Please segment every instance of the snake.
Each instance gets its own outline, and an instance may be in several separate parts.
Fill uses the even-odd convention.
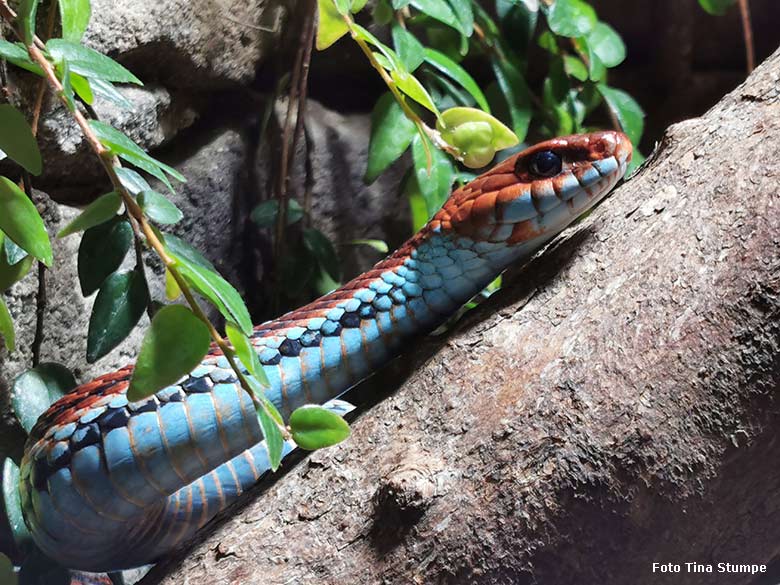
[[[154,562],[189,538],[251,487],[271,467],[251,397],[243,390],[224,355],[213,345],[200,364],[176,383],[140,401],[129,402],[126,394],[134,367],[128,365],[83,384],[53,403],[38,419],[27,440],[20,469],[19,490],[23,516],[35,543],[45,554],[67,568],[97,572],[121,570]],[[405,349],[413,338],[432,332],[512,264],[531,257],[560,232],[600,201],[625,174],[633,152],[629,138],[615,130],[553,138],[522,150],[452,192],[430,221],[392,254],[341,287],[300,308],[254,327],[251,341],[269,381],[265,394],[286,419],[299,406],[331,402]]]

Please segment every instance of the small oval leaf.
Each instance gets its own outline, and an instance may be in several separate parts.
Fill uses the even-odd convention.
[[[51,266],[53,258],[50,242],[43,222],[34,204],[17,185],[5,177],[0,177],[0,228],[6,235],[27,252],[40,260],[47,266]]]
[[[0,150],[32,174],[38,176],[42,170],[42,161],[36,138],[33,134],[31,128],[23,114],[13,106],[9,104],[1,104],[0,109]]]
[[[77,42],[56,38],[48,41],[45,46],[56,61],[68,61],[71,71],[89,78],[96,78],[112,82],[133,83],[139,85],[143,85],[141,81],[131,72],[111,58],[85,46]]]
[[[106,278],[118,269],[131,245],[133,240],[133,231],[128,221],[118,218],[88,229],[83,234],[78,253],[78,274],[82,292],[85,297],[90,295],[98,289]]]
[[[406,151],[416,133],[415,124],[407,118],[402,109],[398,104],[391,93],[387,93],[380,97],[373,109],[371,117],[371,131],[366,172],[364,178],[365,183],[370,184],[396,160]]]
[[[579,37],[587,35],[594,27],[597,21],[596,13],[592,6],[583,0],[556,0],[548,10],[547,15],[547,19],[551,30],[556,34],[560,36],[571,37]]]
[[[226,333],[240,361],[247,370],[262,386],[269,387],[270,384],[258,356],[257,351],[251,343],[250,339],[233,323],[229,322],[226,325]]]
[[[213,269],[194,260],[191,256],[178,253],[171,245],[172,239],[166,235],[166,251],[176,263],[176,268],[188,283],[213,304],[227,320],[236,323],[244,334],[250,335],[253,327],[251,318],[243,300],[235,288]]]
[[[29,550],[33,545],[32,537],[27,527],[23,517],[19,492],[19,478],[20,472],[19,468],[13,460],[9,457],[5,459],[2,471],[2,481],[3,501],[6,514],[13,537],[14,542],[19,550],[25,551]],[[5,583],[1,578],[0,583]],[[2,571],[0,568],[0,575]]]
[[[291,415],[289,423],[293,439],[299,447],[308,450],[314,450],[334,445],[346,439],[350,434],[350,427],[343,418],[332,412],[320,406],[314,405],[306,405],[295,410]]]
[[[29,433],[40,415],[48,409],[50,405],[76,387],[76,381],[71,371],[62,364],[47,362],[25,371],[14,379],[11,396],[11,404],[15,416],[23,428]]]
[[[179,305],[168,305],[159,310],[152,320],[151,324],[144,337],[127,394],[128,401],[137,401],[147,397],[168,385],[172,384],[199,364],[209,349],[210,336],[207,326],[186,307]]]
[[[117,192],[113,191],[99,197],[91,203],[75,218],[58,233],[57,237],[61,238],[71,234],[86,230],[90,228],[103,223],[115,216],[121,205],[121,197]]]
[[[6,239],[4,234],[0,230],[0,294],[24,277],[28,273],[31,266],[33,258],[25,253],[22,259],[12,264],[8,257],[8,253],[4,245]]]
[[[4,298],[0,295],[0,337],[9,353],[15,351],[15,334],[14,325],[9,311]]]
[[[270,199],[257,205],[253,210],[250,217],[259,227],[264,228],[270,227],[275,225],[278,217],[279,203],[278,199]],[[292,225],[301,219],[304,215],[304,211],[300,204],[294,199],[289,199],[288,202],[287,216],[286,221],[287,225]]]
[[[149,218],[153,221],[159,224],[170,225],[178,223],[183,218],[183,214],[175,204],[170,201],[163,195],[153,190],[144,190],[138,194],[138,203]]]
[[[92,363],[107,354],[126,338],[139,321],[147,306],[149,299],[149,295],[145,279],[142,273],[137,269],[129,272],[115,272],[105,279],[100,288],[94,303],[89,323],[87,342],[87,362]]]

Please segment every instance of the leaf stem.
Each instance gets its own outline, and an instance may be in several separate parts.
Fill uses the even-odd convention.
[[[354,27],[354,23],[348,14],[341,14],[350,32],[351,36],[360,48],[373,68],[377,71],[408,119],[414,123],[421,137],[430,139],[433,144],[460,161],[460,152],[442,139],[438,131],[426,125],[413,109],[409,105],[395,82],[375,57],[372,50]],[[432,165],[432,156],[427,141],[423,139],[427,165],[429,172]]]

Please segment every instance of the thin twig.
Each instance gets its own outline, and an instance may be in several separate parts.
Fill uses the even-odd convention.
[[[739,0],[739,7],[741,16],[744,39],[746,55],[747,73],[749,74],[755,69],[755,51],[749,6],[748,0]]]

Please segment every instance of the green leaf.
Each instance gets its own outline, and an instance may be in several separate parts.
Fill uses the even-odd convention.
[[[384,65],[389,71],[397,70],[406,72],[405,67],[394,51],[380,41],[369,31],[363,27],[357,24],[353,24],[354,31],[357,37],[365,41],[379,50],[381,53],[389,63]]]
[[[70,585],[71,581],[70,572],[65,568],[59,565],[38,549],[34,549],[31,554],[26,557],[22,563],[19,575],[19,585]]]
[[[540,34],[537,40],[537,44],[543,49],[555,55],[560,55],[560,49],[558,46],[558,42],[557,38],[554,34],[549,31],[545,31],[541,34]]]
[[[433,49],[425,48],[425,60],[432,66],[451,78],[462,86],[469,92],[481,109],[490,114],[490,109],[486,98],[474,79],[458,64],[442,53]]]
[[[621,90],[610,87],[604,84],[598,84],[599,91],[607,103],[618,119],[623,130],[634,145],[638,145],[644,129],[644,112],[639,104],[627,93]]]
[[[6,237],[4,240],[5,253],[10,265],[14,265],[16,264],[28,256],[28,253],[21,248],[10,239]]]
[[[4,554],[0,552],[0,582],[4,585],[18,585],[18,576],[15,572],[13,564],[9,558]],[[18,481],[18,467],[17,469],[16,476]],[[10,458],[5,461],[11,461]]]
[[[29,550],[34,546],[32,537],[24,521],[19,492],[19,485],[20,469],[9,456],[4,462],[2,470],[2,481],[3,501],[8,523],[12,533],[14,542],[19,549],[23,551]],[[0,583],[7,583],[3,578],[3,569],[0,565]]]
[[[216,272],[214,265],[206,258],[199,251],[184,240],[172,234],[164,234],[164,241],[165,247],[177,257],[185,259],[189,263],[194,264],[208,270]]]
[[[303,232],[303,242],[307,249],[313,254],[321,268],[327,272],[329,276],[335,280],[340,280],[340,269],[338,257],[334,247],[330,240],[319,230],[312,228],[306,228]]]
[[[425,49],[415,36],[410,33],[404,28],[397,23],[394,23],[392,30],[393,43],[399,58],[409,72],[413,72],[425,61]]]
[[[463,28],[463,24],[453,10],[452,6],[445,0],[412,0],[408,3],[421,12],[453,28],[465,36],[469,36],[470,32]]]
[[[276,413],[278,417],[278,412],[274,406],[260,392],[261,403],[257,408],[258,420],[266,443],[266,447],[269,457],[269,463],[273,471],[277,470],[280,464],[283,452],[283,447],[284,439],[272,413]]]
[[[209,349],[210,337],[207,326],[186,307],[179,305],[170,305],[162,308],[156,313],[144,337],[127,394],[128,401],[138,401],[175,382],[199,364]]]
[[[264,228],[270,227],[275,225],[277,221],[279,206],[279,201],[276,199],[271,199],[260,203],[252,211],[250,217],[259,227]],[[287,202],[288,206],[286,220],[286,225],[291,225],[303,218],[304,210],[296,200],[288,199]]]
[[[177,254],[170,246],[166,235],[166,251],[176,262],[176,267],[187,282],[199,293],[210,301],[220,312],[226,320],[237,323],[243,333],[247,335],[251,334],[253,327],[248,311],[241,297],[232,285],[215,271],[193,261],[186,256]]]
[[[26,45],[32,45],[34,41],[36,21],[36,16],[39,0],[20,0],[18,7],[17,20],[21,26],[23,39]]]
[[[76,73],[70,72],[70,78],[73,89],[78,96],[88,105],[92,105],[94,101],[94,96],[89,81],[84,77]]]
[[[293,439],[299,447],[308,450],[314,450],[334,445],[343,441],[350,435],[350,428],[344,419],[338,415],[320,406],[314,405],[307,405],[297,409],[292,413],[289,423]]]
[[[0,104],[0,150],[32,174],[38,176],[42,170],[42,159],[35,137],[23,114],[13,106],[9,104]]]
[[[472,0],[448,0],[449,3],[460,25],[459,29],[463,36],[469,37],[473,34],[474,26],[474,17],[472,5]]]
[[[499,87],[506,101],[512,122],[512,129],[521,142],[525,140],[532,116],[532,104],[531,93],[526,81],[521,74],[519,68],[514,67],[511,63],[494,58],[492,62],[492,68]]]
[[[457,107],[444,111],[437,122],[437,129],[446,142],[458,149],[464,165],[470,168],[480,168],[488,164],[493,158],[496,151],[516,145],[518,140],[514,133],[491,115],[475,108]]]
[[[69,63],[66,61],[62,61],[56,65],[57,76],[61,81],[63,89],[57,94],[64,98],[67,107],[71,113],[75,112],[76,107],[75,102],[75,98],[71,80]]]
[[[62,238],[74,233],[85,230],[108,221],[115,216],[121,205],[122,201],[120,196],[117,192],[113,191],[99,197],[87,206],[82,213],[75,218],[58,233],[57,237]]]
[[[93,78],[89,82],[91,90],[94,92],[94,95],[103,99],[111,102],[125,109],[133,109],[133,104],[118,91],[110,82]]]
[[[77,42],[73,42],[63,39],[51,39],[45,45],[56,62],[67,61],[72,71],[91,79],[100,79],[112,82],[131,83],[143,85],[141,81],[134,74],[112,59]]]
[[[333,44],[349,31],[349,27],[342,16],[338,11],[333,0],[318,0],[318,7],[319,19],[316,42],[316,48],[321,51],[327,48]]]
[[[90,120],[90,125],[103,145],[121,158],[158,178],[162,182],[172,191],[173,190],[165,174],[166,173],[180,182],[186,182],[185,177],[171,167],[153,158],[134,142],[124,134],[107,124],[96,120]]]
[[[127,337],[141,318],[149,302],[149,292],[142,272],[138,268],[128,272],[115,272],[106,278],[99,289],[90,317],[87,341],[87,363],[93,363],[111,351]]]
[[[539,12],[538,0],[532,2],[512,0],[496,0],[496,13],[500,22],[504,41],[520,54],[527,54],[528,46],[534,35],[537,24]]]
[[[133,232],[131,226],[126,220],[116,217],[115,219],[88,229],[83,234],[78,253],[78,273],[82,294],[86,297],[96,291],[107,277],[118,269],[125,257],[133,241]]]
[[[243,333],[234,323],[227,322],[225,327],[227,335],[239,359],[251,376],[252,376],[262,385],[266,387],[270,386],[269,382],[257,353],[248,336]]]
[[[58,0],[60,14],[62,27],[62,36],[65,40],[77,43],[80,42],[89,22],[91,14],[90,0]]]
[[[24,277],[28,272],[32,264],[33,257],[26,254],[21,260],[11,264],[8,255],[3,246],[0,249],[0,294]],[[0,244],[6,239],[4,234],[0,231]]]
[[[43,71],[38,64],[31,60],[25,47],[19,44],[12,43],[0,38],[0,57],[7,60],[17,66],[40,76],[44,75]]]
[[[9,353],[15,351],[15,335],[14,324],[4,298],[0,295],[0,337],[2,337],[4,344]]]
[[[451,187],[454,180],[455,170],[449,157],[440,150],[435,148],[430,148],[433,161],[429,176],[427,168],[427,159],[421,137],[417,134],[412,143],[412,150],[416,180],[427,207],[429,218],[437,211],[450,195]]]
[[[638,149],[634,149],[632,159],[629,164],[627,168],[626,177],[629,177],[645,162],[646,158]]]
[[[380,97],[375,106],[371,118],[371,133],[369,145],[367,167],[364,180],[367,184],[371,183],[406,151],[416,133],[416,125],[406,117],[402,109],[395,100],[391,93],[386,93]]]
[[[607,74],[607,69],[606,67],[592,47],[586,42],[584,42],[585,48],[587,52],[588,60],[588,73],[591,80],[597,83],[605,78]]]
[[[699,0],[700,6],[708,13],[712,15],[720,16],[726,13],[729,8],[736,3],[737,0]]]
[[[426,224],[430,217],[426,201],[421,192],[414,172],[408,172],[403,181],[403,185],[402,192],[409,202],[412,219],[412,231],[417,232]]]
[[[610,26],[602,22],[598,22],[587,37],[587,45],[598,57],[605,67],[610,68],[615,67],[624,61],[626,54],[626,48],[619,34]]]
[[[6,235],[27,252],[40,260],[47,266],[51,266],[53,256],[49,239],[43,222],[34,204],[17,185],[5,177],[0,177],[0,228]]]
[[[153,221],[159,224],[170,225],[178,223],[183,217],[183,214],[176,205],[161,194],[152,190],[145,190],[138,194],[138,203],[148,217]]]
[[[385,241],[376,239],[356,239],[349,242],[349,244],[354,245],[366,245],[372,248],[378,252],[385,254],[389,252],[389,248],[387,243]]]
[[[148,182],[138,173],[131,169],[123,167],[116,167],[115,171],[122,185],[133,195],[137,195],[143,191],[148,191],[152,189]]]
[[[434,113],[438,118],[439,112],[430,95],[420,82],[411,74],[397,69],[391,71],[390,74],[398,89],[415,101]]]
[[[547,19],[550,29],[556,34],[560,36],[571,37],[581,37],[589,34],[594,27],[597,21],[596,13],[592,6],[583,0],[555,0],[554,4],[547,10]]]
[[[22,372],[13,382],[11,397],[11,405],[15,416],[25,431],[29,434],[39,417],[55,402],[78,385],[71,371],[62,364],[52,362],[40,363],[37,367]]]
[[[567,74],[568,75],[580,81],[585,81],[589,78],[588,70],[584,63],[579,58],[569,55],[564,55],[564,68]]]

